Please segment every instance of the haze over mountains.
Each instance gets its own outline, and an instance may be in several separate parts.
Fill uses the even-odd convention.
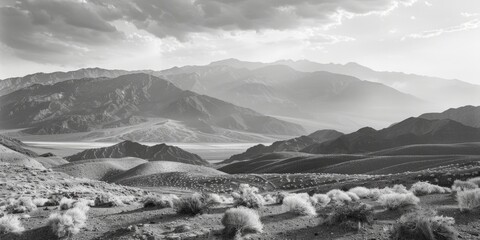
[[[395,122],[427,112],[437,112],[448,106],[457,107],[468,104],[480,104],[480,87],[465,82],[400,73],[375,71],[355,63],[341,64],[322,64],[303,60],[299,61],[283,60],[271,63],[247,62],[234,59],[226,59],[203,66],[183,66],[160,71],[144,70],[132,71],[91,68],[68,72],[40,73],[0,81],[0,128],[5,129],[23,129],[20,136],[62,134],[61,138],[70,140],[121,141],[125,139],[152,142],[271,142],[281,139],[287,139],[321,129],[332,129],[347,133],[355,131],[363,127],[384,128]],[[470,120],[472,127],[476,120]]]

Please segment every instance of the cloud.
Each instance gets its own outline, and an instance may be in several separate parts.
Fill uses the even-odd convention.
[[[402,42],[403,41],[407,39],[422,39],[436,37],[446,33],[450,33],[464,31],[478,28],[480,25],[480,20],[478,19],[473,19],[473,20],[466,22],[463,23],[459,25],[440,29],[437,29],[424,31],[420,33],[410,34],[401,38]]]
[[[136,34],[137,38],[149,35],[167,42],[173,38],[182,43],[195,40],[192,36],[200,34],[216,35],[238,31],[292,31],[304,27],[314,27],[323,30],[342,23],[342,19],[374,14],[383,15],[402,5],[407,6],[412,5],[416,0],[243,0],[140,0],[136,1],[124,0],[44,0],[40,1],[30,0],[7,0],[0,5],[0,44],[11,49],[16,56],[29,60],[40,62],[64,62],[68,59],[74,60],[79,57],[94,56],[97,50],[122,46],[132,42],[132,34]],[[338,36],[315,34],[309,42],[317,44],[334,43],[348,40]],[[119,26],[127,24],[134,27],[132,31],[126,31]]]

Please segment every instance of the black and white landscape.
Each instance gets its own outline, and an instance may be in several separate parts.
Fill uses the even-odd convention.
[[[478,239],[480,235],[480,71],[478,67],[480,52],[480,2],[473,0],[454,2],[408,0],[346,1],[317,1],[117,0],[5,0],[0,6],[0,239],[30,240],[47,239],[342,239],[444,240]]]

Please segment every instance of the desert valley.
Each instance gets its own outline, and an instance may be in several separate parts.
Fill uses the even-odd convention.
[[[254,240],[480,240],[480,24],[480,1],[397,0],[101,0],[0,0],[0,240],[150,240],[171,239]]]
[[[0,81],[1,159],[1,239],[259,239],[478,239],[480,231],[477,209],[480,205],[480,107],[468,105],[436,111],[447,105],[480,104],[480,86],[440,79],[448,87],[425,90],[417,96],[412,81],[428,84],[433,78],[373,71],[355,64],[339,65],[284,61],[267,64],[228,59],[203,66],[189,66],[158,71],[129,71],[98,69],[82,69],[71,72],[40,73]],[[403,89],[395,89],[391,82],[367,81],[368,76],[392,75],[388,79],[402,82]],[[447,95],[460,102],[439,101]],[[459,93],[455,88],[470,88],[470,92]]]

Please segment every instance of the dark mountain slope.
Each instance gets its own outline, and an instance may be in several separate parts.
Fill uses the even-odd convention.
[[[6,136],[0,135],[0,145],[2,145],[14,151],[21,153],[30,157],[38,157],[40,156],[36,153],[30,150],[24,148],[26,145],[22,142],[19,140],[12,138]]]
[[[209,163],[197,155],[183,150],[177,147],[164,144],[160,144],[149,147],[135,142],[125,141],[112,146],[103,148],[89,149],[73,155],[66,157],[69,162],[88,159],[111,158],[117,158],[134,157],[152,161],[167,161],[187,163],[197,165],[208,165]]]
[[[469,106],[465,106],[458,108],[452,108],[445,111],[441,113],[429,113],[423,114],[418,117],[432,120],[438,119],[439,120],[444,119],[448,119],[456,121],[468,126],[479,128],[480,126],[480,106],[473,106],[467,105]]]

